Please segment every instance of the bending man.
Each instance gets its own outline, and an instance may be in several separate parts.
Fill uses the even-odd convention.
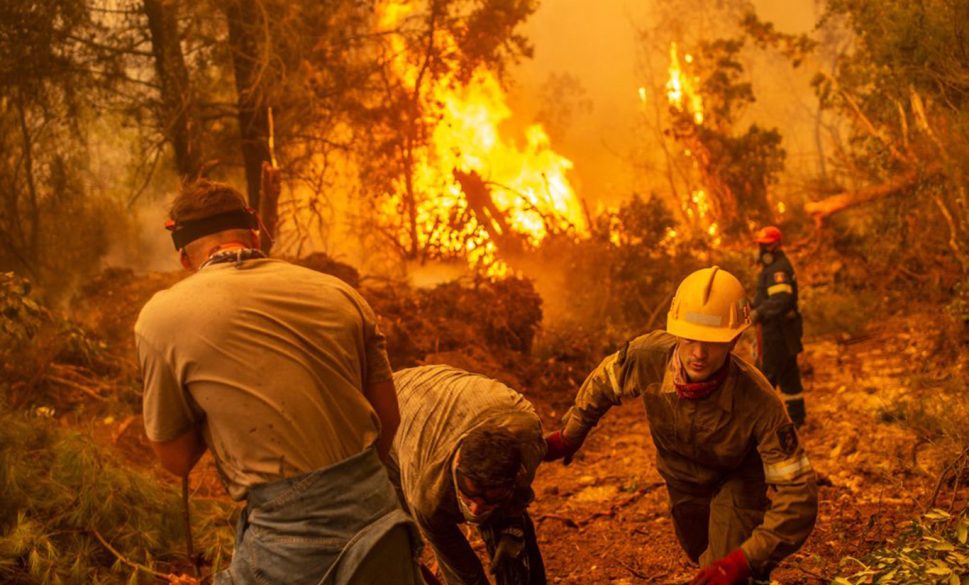
[[[490,570],[499,585],[542,585],[546,583],[542,560],[526,508],[535,496],[530,486],[546,448],[541,423],[528,400],[498,381],[447,366],[438,365],[406,369],[393,374],[400,404],[401,422],[391,453],[391,479],[397,486],[401,497],[436,556],[448,585],[488,585],[482,564],[458,526],[466,522],[477,526],[491,558]]]
[[[264,256],[259,250],[258,222],[235,188],[202,180],[185,188],[174,200],[169,226],[182,266],[194,274],[153,297],[143,309],[134,329],[145,386],[143,405],[146,433],[164,468],[185,477],[206,449],[210,449],[231,498],[248,501],[238,525],[235,551],[229,569],[217,575],[215,583],[301,585],[402,583],[420,583],[415,561],[416,533],[397,500],[379,456],[387,453],[400,417],[383,337],[370,307],[352,288],[336,278]]]
[[[653,332],[627,343],[620,351],[607,357],[581,386],[572,408],[565,415],[564,428],[548,436],[548,459],[571,458],[598,420],[612,407],[627,398],[643,396],[660,473],[667,485],[676,535],[688,556],[703,567],[692,583],[699,585],[733,585],[754,581],[768,583],[771,569],[801,546],[813,528],[817,513],[816,478],[782,403],[760,371],[731,353],[740,334],[749,326],[748,308],[742,284],[733,276],[715,267],[694,272],[680,284],[669,311],[666,332]]]

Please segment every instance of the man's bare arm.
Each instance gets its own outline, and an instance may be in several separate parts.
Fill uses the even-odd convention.
[[[399,408],[396,390],[392,378],[388,380],[368,385],[365,395],[376,412],[381,424],[381,434],[377,444],[378,453],[382,460],[385,460],[390,451],[400,420]]]
[[[193,426],[188,431],[169,441],[159,442],[149,441],[161,464],[169,472],[180,477],[188,475],[207,448],[198,426]]]

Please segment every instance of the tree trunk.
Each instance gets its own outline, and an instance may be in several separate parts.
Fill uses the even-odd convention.
[[[142,0],[150,32],[156,73],[159,81],[161,97],[160,121],[164,134],[174,150],[176,170],[183,177],[194,177],[200,168],[200,155],[194,121],[192,117],[193,105],[188,72],[181,46],[177,23],[177,0]]]
[[[910,170],[898,175],[883,183],[859,190],[840,193],[815,202],[810,202],[805,205],[805,211],[814,217],[815,221],[819,222],[832,215],[846,209],[860,205],[897,193],[913,186],[920,181],[927,180],[936,175],[940,172],[939,165],[934,165],[920,173],[916,170]]]
[[[41,220],[39,196],[35,178],[33,151],[33,141],[28,121],[24,97],[20,93],[17,103],[22,142],[24,176],[28,194],[28,206],[29,224],[24,226],[25,219],[21,218],[21,228],[26,237],[24,242],[26,247],[21,256],[27,261],[26,268],[31,276],[38,277],[41,269],[40,246]]]
[[[258,210],[264,232],[261,239],[261,250],[269,256],[277,236],[278,212],[278,203],[281,190],[280,176],[279,171],[268,162],[264,162],[262,166],[260,206]]]
[[[268,113],[265,93],[267,60],[265,55],[268,38],[268,23],[265,18],[265,14],[257,5],[258,0],[230,0],[224,7],[228,27],[229,45],[232,54],[237,94],[238,117],[240,129],[242,153],[246,179],[249,204],[253,209],[260,209],[260,192],[263,161],[270,161],[268,142]]]
[[[678,113],[673,113],[674,117],[673,136],[684,146],[689,149],[701,176],[701,182],[705,189],[705,194],[710,206],[709,216],[705,220],[710,223],[717,222],[721,231],[728,230],[737,223],[739,213],[736,195],[722,177],[709,148],[700,135],[697,127],[691,117]],[[699,213],[699,207],[691,201],[690,205]],[[701,228],[707,227],[701,224]]]

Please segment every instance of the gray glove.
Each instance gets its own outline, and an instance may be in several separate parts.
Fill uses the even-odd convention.
[[[515,561],[521,557],[525,546],[524,531],[518,527],[508,527],[503,530],[491,561],[489,570],[492,575],[497,574],[507,563]]]
[[[761,317],[761,315],[757,309],[752,309],[750,312],[750,320],[752,325],[756,324],[760,321]]]

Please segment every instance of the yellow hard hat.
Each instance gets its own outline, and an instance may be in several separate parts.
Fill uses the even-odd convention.
[[[750,324],[749,308],[744,287],[737,278],[716,266],[693,272],[681,282],[673,299],[667,320],[667,332],[678,337],[691,340],[723,343],[731,341],[747,328]]]

